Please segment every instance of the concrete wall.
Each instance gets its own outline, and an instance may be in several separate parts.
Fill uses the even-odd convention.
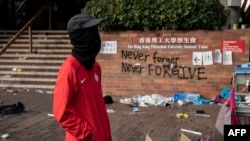
[[[220,1],[224,6],[230,10],[230,16],[228,17],[226,25],[223,27],[224,29],[228,28],[232,28],[233,26],[233,24],[238,24],[239,22],[239,17],[240,7],[236,6],[227,6],[228,2],[228,0],[220,0]],[[238,0],[241,1],[243,0]],[[240,28],[239,26],[238,28]]]
[[[153,31],[141,32],[137,31],[117,32],[101,32],[102,41],[117,41],[117,53],[113,54],[99,54],[97,58],[102,67],[103,75],[103,90],[105,94],[110,94],[120,96],[132,96],[136,94],[151,94],[155,93],[167,96],[171,96],[175,93],[181,92],[201,94],[203,97],[211,99],[220,94],[221,90],[227,87],[231,87],[231,81],[235,66],[240,65],[249,61],[249,50],[250,30],[248,29],[243,30],[240,29],[236,30],[210,31],[197,30],[199,31]],[[203,59],[208,60],[213,60],[215,56],[215,49],[221,49],[221,40],[241,40],[245,41],[245,51],[240,53],[232,52],[232,65],[224,65],[221,63],[214,63],[210,65],[193,65],[193,52],[205,53],[210,52],[212,56],[208,56]],[[179,39],[183,39],[183,43],[175,43]],[[184,43],[185,40],[189,42]]]

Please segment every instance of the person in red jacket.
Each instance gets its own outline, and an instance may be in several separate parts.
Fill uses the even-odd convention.
[[[53,93],[53,111],[55,119],[66,132],[65,141],[112,141],[110,124],[103,96],[101,82],[101,68],[95,59],[101,48],[101,41],[98,29],[98,26],[102,19],[94,19],[91,15],[84,13],[73,16],[68,22],[67,29],[71,43],[73,46],[72,53],[64,61],[59,71]]]

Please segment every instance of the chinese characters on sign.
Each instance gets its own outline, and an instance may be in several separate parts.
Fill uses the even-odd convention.
[[[162,38],[158,37],[141,37],[140,39],[139,37],[139,42],[140,44],[145,43],[149,43],[147,44],[154,43],[158,44],[161,43],[176,44],[178,43],[179,44],[195,44],[196,42],[196,38],[194,37],[168,37],[164,38],[160,37]]]
[[[213,63],[213,59],[212,52],[210,51],[206,51],[208,52],[193,52],[193,63],[194,67],[196,65],[212,65]]]
[[[215,53],[214,57],[215,55],[214,59],[214,63],[222,63],[222,54],[220,50],[221,49],[217,49],[216,48]]]
[[[223,54],[223,65],[232,65],[233,64],[232,59],[232,51],[224,51]]]
[[[141,37],[139,38],[134,38],[132,44],[129,44],[128,47],[130,49],[208,49],[208,46],[202,45],[200,45],[202,39],[200,37],[199,40],[195,37]]]
[[[201,65],[213,65],[213,63],[218,63],[222,63],[223,60],[223,65],[231,65],[233,64],[232,57],[232,52],[230,51],[224,51],[222,55],[220,54],[222,53],[218,51],[220,50],[215,50],[215,56],[213,59],[213,55],[211,51],[203,52],[193,52],[193,64],[194,66]],[[213,61],[214,59],[214,62]]]
[[[196,37],[141,37],[139,38],[134,38],[137,40],[133,40],[133,44],[128,44],[128,48],[131,49],[208,49],[208,46],[204,45],[200,45],[197,43],[200,43]],[[223,65],[232,65],[232,54],[233,52],[240,53],[244,53],[245,51],[245,41],[243,40],[224,40],[222,41],[221,42],[221,51],[220,53],[220,49],[216,49],[214,58],[213,59],[213,54],[211,51],[201,52],[193,52],[193,64],[194,66],[199,65],[211,65],[214,63],[223,63]],[[103,41],[102,40],[100,53],[103,54],[117,54],[117,41]]]
[[[100,53],[103,54],[117,54],[117,41],[102,41],[101,44],[101,48]]]

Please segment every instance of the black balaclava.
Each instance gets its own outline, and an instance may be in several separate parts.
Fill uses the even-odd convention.
[[[95,58],[99,52],[101,47],[101,41],[98,29],[98,24],[103,20],[101,19],[95,19],[89,15],[87,14],[81,13],[83,14],[78,14],[70,19],[67,26],[68,31],[71,42],[72,46],[73,44],[72,54],[75,58],[76,57],[87,70],[91,70],[92,69],[95,62]]]

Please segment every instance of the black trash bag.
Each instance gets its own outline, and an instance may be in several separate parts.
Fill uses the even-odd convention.
[[[25,108],[24,104],[20,102],[15,103],[17,104],[4,105],[0,106],[0,115],[5,116],[3,115],[8,115],[19,114],[24,112]]]
[[[110,104],[114,103],[113,99],[110,95],[106,95],[105,97],[104,95],[104,100],[105,104]]]

